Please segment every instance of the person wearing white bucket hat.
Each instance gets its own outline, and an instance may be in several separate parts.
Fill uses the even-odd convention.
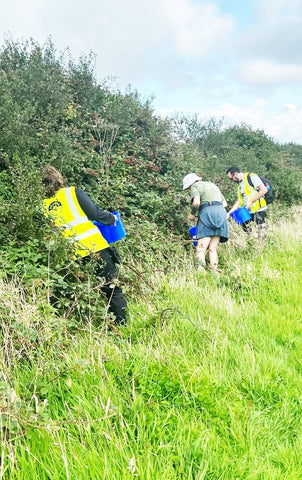
[[[196,228],[196,232],[197,246],[195,252],[197,264],[199,268],[204,269],[206,262],[205,258],[207,253],[209,253],[210,269],[213,276],[217,275],[218,259],[217,249],[219,244],[228,241],[228,228],[226,210],[227,203],[224,198],[218,186],[211,182],[202,181],[202,177],[194,173],[189,173],[183,179],[183,190],[190,188],[191,202],[191,212],[188,218],[193,221],[198,214],[198,220]]]
[[[202,177],[199,176],[193,173],[188,173],[183,179],[183,190],[184,190],[190,187],[196,182],[202,180]]]

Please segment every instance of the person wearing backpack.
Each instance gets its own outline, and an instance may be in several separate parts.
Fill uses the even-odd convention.
[[[267,203],[265,197],[269,189],[265,185],[262,180],[257,174],[253,173],[242,172],[239,167],[233,166],[228,169],[226,173],[230,180],[238,184],[238,198],[226,216],[229,218],[230,214],[244,205],[250,212],[252,219],[242,224],[243,231],[249,231],[250,223],[254,222],[259,230],[259,236],[264,238],[265,236],[267,209]]]

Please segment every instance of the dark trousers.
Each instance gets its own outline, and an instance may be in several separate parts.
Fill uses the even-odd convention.
[[[107,299],[110,313],[112,313],[115,318],[115,322],[118,324],[126,324],[126,315],[127,301],[123,294],[122,290],[118,285],[114,284],[118,277],[118,271],[116,264],[122,263],[118,252],[115,247],[109,247],[100,251],[96,255],[94,265],[94,271],[97,277],[103,278],[105,283],[101,286],[101,290],[105,295]],[[89,260],[85,260],[89,257],[84,257],[82,261]]]
[[[266,223],[266,219],[267,211],[266,210],[262,210],[264,211],[256,212],[251,214],[252,218],[252,219],[247,221],[242,224],[242,227],[245,232],[249,232],[250,231],[253,224],[254,222],[258,227],[262,226],[265,228]]]

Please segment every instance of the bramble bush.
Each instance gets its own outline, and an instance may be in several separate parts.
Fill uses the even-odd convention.
[[[302,202],[301,184],[296,180],[301,173],[301,146],[275,144],[263,131],[255,131],[244,125],[225,129],[222,121],[204,121],[195,116],[177,116],[164,120],[154,113],[151,99],[143,100],[138,92],[130,88],[124,93],[111,89],[107,82],[99,83],[95,80],[93,55],[84,56],[77,62],[58,54],[50,40],[43,47],[33,40],[20,43],[9,40],[0,49],[0,229],[1,265],[7,276],[17,275],[25,285],[36,282],[59,310],[83,318],[96,317],[103,307],[99,307],[99,294],[91,274],[73,261],[69,250],[47,225],[41,211],[43,194],[40,175],[41,167],[51,163],[66,176],[69,185],[82,187],[100,207],[108,211],[120,210],[128,235],[126,240],[119,243],[124,262],[119,275],[129,292],[144,292],[144,283],[154,269],[168,270],[182,261],[182,256],[190,249],[187,218],[189,203],[188,192],[182,192],[182,178],[188,171],[193,171],[218,184],[230,204],[235,200],[236,190],[226,177],[225,171],[231,164],[238,163],[242,168],[255,170],[272,181],[278,199],[283,205]]]

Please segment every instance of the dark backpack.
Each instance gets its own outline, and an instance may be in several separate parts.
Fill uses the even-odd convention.
[[[267,189],[267,192],[264,196],[267,205],[273,203],[274,199],[274,192],[271,184],[270,181],[262,177],[259,177]],[[251,179],[251,174],[248,174],[248,183],[249,183],[251,187],[255,188]]]

